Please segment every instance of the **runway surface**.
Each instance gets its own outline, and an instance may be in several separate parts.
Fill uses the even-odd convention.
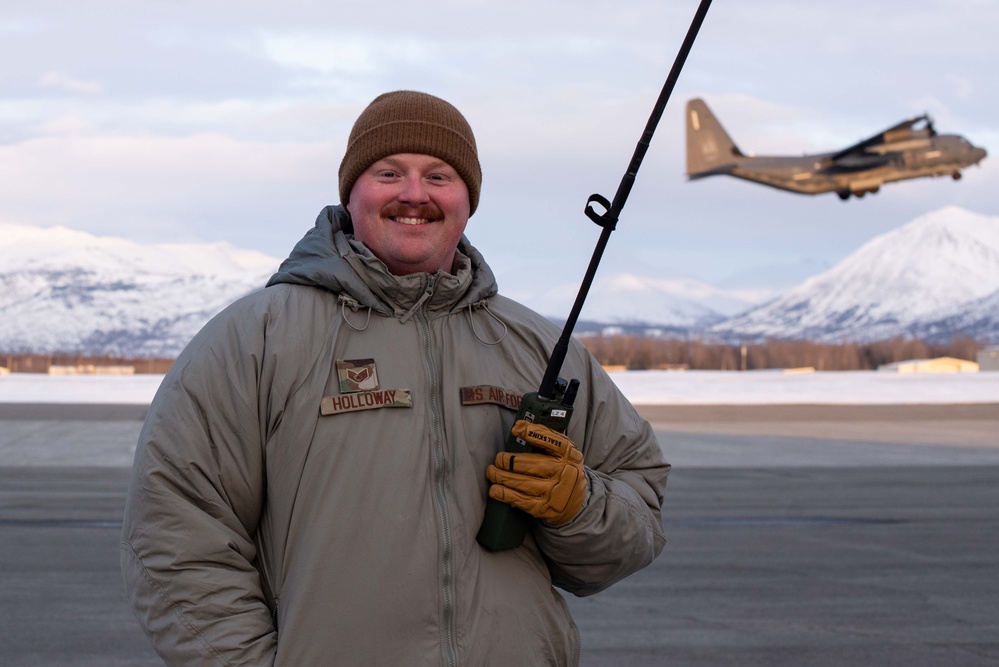
[[[663,555],[651,566],[595,597],[569,600],[583,636],[583,665],[982,665],[999,665],[999,480],[999,405],[879,407],[874,409],[815,406],[702,406],[645,408],[674,467],[668,487],[665,525],[669,540]],[[95,418],[95,411],[20,408],[15,415],[0,410],[0,606],[0,663],[11,667],[65,665],[84,666],[161,665],[138,628],[125,601],[118,569],[118,541],[127,473],[142,414],[111,410]]]

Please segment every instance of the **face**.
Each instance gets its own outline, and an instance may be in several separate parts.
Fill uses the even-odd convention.
[[[419,272],[435,273],[439,268],[451,273],[456,248],[468,221],[470,206],[467,186],[454,169],[438,158],[419,154],[396,154],[375,162],[354,183],[346,207],[353,221],[355,239],[362,241],[395,275],[406,275]]]

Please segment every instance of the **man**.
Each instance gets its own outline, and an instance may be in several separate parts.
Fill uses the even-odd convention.
[[[501,452],[521,394],[536,389],[559,331],[545,319],[497,293],[493,273],[462,233],[478,204],[481,176],[473,134],[463,116],[443,99],[402,90],[380,96],[357,118],[339,171],[340,207],[327,207],[265,288],[242,298],[206,325],[175,362],[154,399],[139,441],[126,509],[122,543],[122,569],[134,609],[157,651],[170,665],[576,665],[580,639],[565,602],[552,584],[579,595],[593,594],[651,562],[664,546],[660,510],[668,469],[652,432],[582,346],[573,343],[562,372],[583,382],[567,436],[518,422],[516,433],[540,449],[513,458]],[[533,514],[523,546],[491,553],[475,542],[488,495]]]

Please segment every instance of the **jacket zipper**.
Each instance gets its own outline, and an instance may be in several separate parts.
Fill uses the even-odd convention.
[[[561,605],[564,612],[569,620],[575,641],[575,659],[573,663],[576,667],[579,667],[581,660],[581,634],[572,614],[567,602],[562,594],[557,589],[551,588],[554,594]]]
[[[448,665],[452,667],[457,667],[456,630],[455,623],[452,539],[449,513],[447,508],[446,475],[446,466],[441,419],[439,380],[432,345],[430,325],[425,308],[421,303],[418,317],[423,327],[424,354],[429,378],[430,405],[432,424],[434,467],[434,491],[443,532],[443,549],[442,558],[444,610],[443,627],[443,652]],[[436,276],[430,275],[421,301],[425,302],[432,294],[435,286]]]

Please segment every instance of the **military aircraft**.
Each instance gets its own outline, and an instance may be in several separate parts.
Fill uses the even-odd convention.
[[[702,99],[691,99],[686,106],[687,173],[690,180],[724,174],[801,194],[836,192],[842,200],[878,192],[883,183],[922,177],[948,175],[956,180],[961,178],[961,169],[978,163],[988,155],[983,148],[976,147],[959,135],[938,135],[928,114],[908,119],[876,135],[840,151],[796,157],[746,155],[738,148]]]

